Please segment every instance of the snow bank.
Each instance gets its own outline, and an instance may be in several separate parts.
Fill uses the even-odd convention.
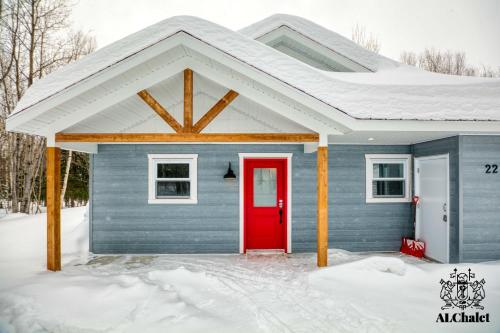
[[[315,268],[315,254],[299,254],[274,256],[208,255],[120,256],[108,255],[88,257],[86,251],[88,223],[85,217],[86,207],[62,210],[63,272],[45,272],[45,214],[34,216],[17,216],[0,220],[0,332],[145,332],[384,332],[465,332],[472,329],[476,332],[499,332],[500,326],[500,262],[479,264],[443,265],[427,263],[405,255],[385,253],[369,254],[335,250],[329,250],[329,267],[322,269]],[[446,278],[454,266],[464,270],[469,267],[480,277],[486,280],[486,297],[483,303],[492,318],[491,324],[438,326],[434,321],[442,303],[439,296],[441,278]]]
[[[379,257],[375,256],[355,261],[355,262],[344,264],[343,269],[349,269],[353,270],[366,271],[366,273],[382,272],[396,274],[402,276],[406,273],[406,265],[404,261],[399,258],[387,257]],[[322,270],[317,273],[319,275],[325,275],[329,274],[329,270],[333,271],[339,269],[339,266],[334,266],[333,268]]]
[[[8,280],[17,278],[17,275],[11,275],[12,272],[19,274],[20,272],[31,273],[43,270],[46,264],[46,213],[34,215],[16,214],[10,214],[0,220],[0,267],[4,268],[0,275],[0,286]],[[62,209],[62,234],[65,236],[62,238],[63,264],[80,259],[86,261],[88,253],[88,218],[84,213],[87,207],[78,207],[80,208]]]

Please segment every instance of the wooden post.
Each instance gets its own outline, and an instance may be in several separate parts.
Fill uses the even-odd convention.
[[[325,267],[328,263],[328,147],[318,147],[317,156],[317,267]]]
[[[61,212],[60,164],[60,148],[56,147],[47,147],[47,152],[46,156],[47,160],[46,177],[46,184],[47,190],[46,194],[47,214],[47,269],[53,271],[57,271],[61,270],[61,220],[60,216]]]
[[[191,69],[185,69],[184,72],[184,132],[189,133],[192,131],[193,123],[193,73]]]

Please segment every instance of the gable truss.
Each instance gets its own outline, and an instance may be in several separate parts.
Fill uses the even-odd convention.
[[[150,94],[147,90],[143,90],[136,94],[157,113],[174,131],[178,133],[182,132],[183,128],[181,124]]]
[[[190,69],[185,69],[184,72],[184,127],[146,90],[142,90],[136,94],[162,118],[176,133],[199,133],[206,127],[236,98],[239,94],[233,90],[230,90],[199,119],[193,127],[193,71]]]
[[[146,90],[142,90],[136,94],[167,123],[176,132],[172,134],[166,133],[57,133],[54,141],[75,143],[82,142],[86,143],[99,142],[318,142],[320,136],[316,133],[207,133],[203,134],[199,133],[210,124],[239,94],[235,90],[230,90],[218,101],[193,125],[193,71],[190,69],[184,69],[184,109],[183,113],[184,117],[183,126]]]

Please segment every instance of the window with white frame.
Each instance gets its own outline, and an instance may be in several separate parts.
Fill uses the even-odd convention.
[[[149,186],[149,195],[148,202],[151,204],[161,203],[168,204],[197,204],[197,154],[148,154],[149,164],[148,178]]]
[[[411,155],[407,154],[365,154],[366,164],[366,203],[373,203],[396,202],[411,202],[411,180],[410,176],[411,164]]]

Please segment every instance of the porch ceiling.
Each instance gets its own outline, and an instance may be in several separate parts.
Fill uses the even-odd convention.
[[[137,95],[133,95],[125,100],[110,107],[70,127],[63,132],[70,133],[174,133],[173,129],[167,124]],[[240,95],[225,108],[202,132],[207,133],[303,133],[312,132],[305,127],[277,114],[270,109],[260,104],[254,102],[249,98]],[[179,123],[183,123],[183,75],[179,73],[147,89],[147,90]],[[193,106],[193,118],[194,124],[223,96],[230,90],[201,75],[194,73]]]
[[[418,131],[413,132],[405,131],[393,131],[389,132],[379,131],[359,131],[355,132],[352,132],[345,135],[335,136],[330,136],[329,142],[335,144],[345,144],[368,145],[410,145],[418,143],[440,139],[461,134],[460,132]]]

